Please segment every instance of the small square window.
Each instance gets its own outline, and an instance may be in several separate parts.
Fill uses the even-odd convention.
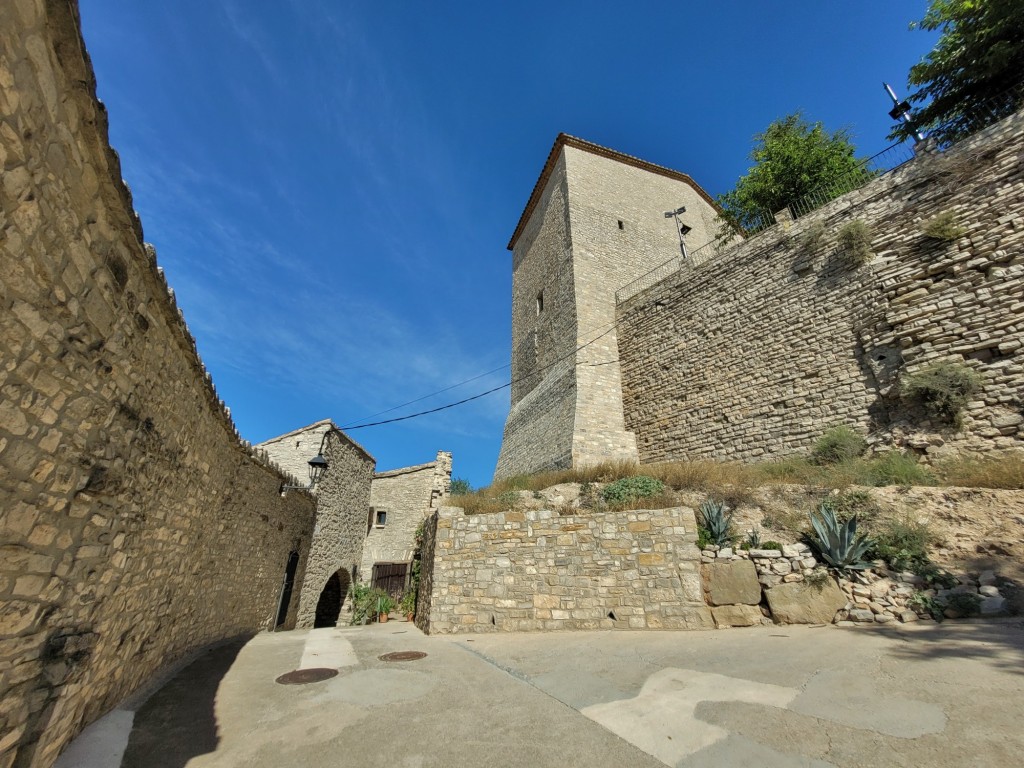
[[[624,230],[624,224],[623,220],[618,220],[618,229],[620,230]]]
[[[375,523],[375,527],[381,528],[385,526],[387,514],[386,510],[376,510]]]
[[[544,310],[544,295],[543,290],[537,294],[536,301],[536,311],[539,316]]]

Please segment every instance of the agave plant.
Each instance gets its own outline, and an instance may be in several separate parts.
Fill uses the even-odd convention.
[[[708,499],[700,504],[701,525],[707,532],[709,541],[713,544],[719,546],[726,546],[732,542],[732,513],[726,514],[724,502],[718,502]]]
[[[818,550],[824,560],[831,566],[839,570],[861,570],[872,567],[872,563],[862,559],[869,550],[873,548],[874,542],[865,534],[857,535],[857,518],[855,514],[845,523],[838,521],[831,506],[826,503],[820,506],[817,517],[812,511],[810,518],[816,534]]]

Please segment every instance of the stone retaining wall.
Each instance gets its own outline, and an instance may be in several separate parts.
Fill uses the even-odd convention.
[[[694,516],[690,508],[612,512],[580,516],[564,516],[545,510],[466,516],[460,508],[442,507],[427,527],[423,559],[424,578],[417,622],[431,633],[619,628],[646,629],[709,629],[714,626],[702,593]]]
[[[627,428],[636,432],[641,462],[702,458],[748,460],[803,452],[829,427],[843,422],[863,431],[899,432],[894,442],[940,456],[954,448],[987,451],[1024,447],[1024,358],[1024,163],[1024,115],[1018,114],[945,152],[926,154],[789,225],[778,225],[696,269],[688,268],[620,304],[618,334]],[[973,368],[985,381],[981,392],[968,404],[960,433],[929,422],[899,397],[899,378],[938,360],[956,360]],[[839,243],[839,231],[856,219],[867,224],[873,258],[859,265]],[[925,235],[927,221],[950,212],[964,233],[950,243]]]
[[[196,352],[195,345],[143,239],[117,159],[108,143],[105,111],[96,99],[94,77],[84,50],[74,3],[21,0],[0,5],[0,361],[0,766],[48,766],[76,733],[190,650],[274,625],[290,551],[300,553],[296,581],[301,584],[312,529],[313,501],[303,493],[278,494],[285,476],[241,441]],[[285,625],[295,622],[296,589]]]

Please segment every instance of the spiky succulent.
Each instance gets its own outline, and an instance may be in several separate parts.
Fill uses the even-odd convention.
[[[701,526],[707,532],[709,541],[713,544],[719,546],[726,546],[732,542],[732,512],[726,514],[724,502],[718,502],[708,499],[700,504]]]
[[[870,567],[874,564],[863,559],[867,552],[874,546],[874,542],[865,534],[857,535],[857,518],[855,514],[844,523],[837,520],[834,510],[829,504],[823,503],[819,508],[817,516],[810,512],[810,519],[816,534],[816,544],[821,557],[831,566],[839,570],[861,570]]]

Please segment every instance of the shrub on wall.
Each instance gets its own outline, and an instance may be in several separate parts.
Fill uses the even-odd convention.
[[[841,425],[829,429],[816,443],[812,451],[811,458],[812,462],[819,465],[834,464],[853,459],[861,455],[866,450],[867,444],[863,437],[849,427]]]
[[[823,221],[817,220],[812,222],[800,237],[798,243],[798,247],[801,252],[810,253],[816,250],[824,237],[825,227]]]
[[[935,216],[924,223],[922,230],[926,237],[939,241],[950,242],[962,237],[966,233],[966,229],[958,225],[955,214],[951,211],[946,211]]]
[[[649,476],[633,476],[619,479],[602,488],[601,495],[604,501],[610,504],[624,504],[642,498],[646,498],[658,495],[664,492],[665,486],[661,481]]]
[[[856,514],[843,523],[836,517],[835,512],[829,504],[821,503],[817,515],[810,513],[810,521],[814,530],[811,540],[819,555],[831,567],[839,571],[858,570],[869,568],[874,564],[864,559],[875,544],[866,534],[858,534]]]
[[[702,549],[708,545],[727,546],[734,540],[733,526],[733,516],[730,511],[727,515],[725,502],[708,499],[700,504],[698,527],[698,546]]]
[[[947,361],[941,361],[928,366],[915,373],[904,376],[901,383],[901,393],[907,399],[921,404],[929,415],[944,423],[959,426],[963,410],[970,398],[981,389],[983,379],[977,372],[962,363]]]
[[[869,227],[863,220],[855,219],[843,226],[838,233],[838,241],[841,248],[849,257],[853,261],[858,264],[865,264],[872,258],[873,254],[871,250],[871,235]]]
[[[935,537],[927,523],[907,518],[889,520],[882,526],[882,530],[875,535],[874,546],[871,554],[874,559],[884,560],[893,570],[916,572],[929,562],[928,550]]]

